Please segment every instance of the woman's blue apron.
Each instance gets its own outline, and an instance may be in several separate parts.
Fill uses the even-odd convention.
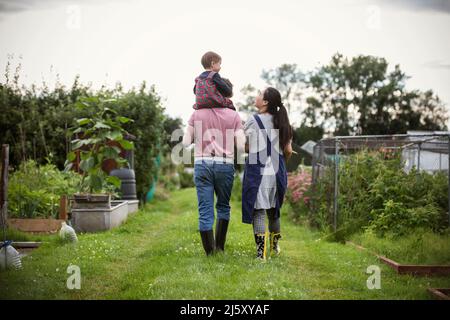
[[[264,153],[271,157],[272,152],[279,155],[278,170],[276,173],[276,198],[275,217],[280,217],[280,209],[283,203],[284,196],[287,188],[287,174],[283,155],[277,152],[272,146],[270,139],[260,118],[256,113],[254,117],[258,124],[259,128],[266,137],[267,141],[265,149],[255,154],[250,153],[246,160],[243,180],[242,193],[242,222],[251,224],[253,220],[253,213],[258,191],[262,178],[262,171],[265,166],[265,159],[267,158]],[[257,161],[250,161],[255,163],[250,163],[249,159],[257,159]],[[259,155],[265,155],[262,157],[263,161],[262,162]]]

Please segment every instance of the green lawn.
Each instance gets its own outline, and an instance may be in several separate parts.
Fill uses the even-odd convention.
[[[369,254],[341,244],[328,242],[319,239],[319,235],[305,228],[291,223],[284,211],[282,218],[282,230],[283,238],[280,242],[282,254],[265,262],[257,261],[254,257],[254,245],[251,226],[242,224],[239,203],[232,202],[232,215],[225,253],[209,257],[204,255],[197,229],[196,198],[194,188],[173,192],[169,200],[150,204],[130,218],[126,224],[109,232],[79,235],[79,242],[75,244],[62,244],[56,236],[42,238],[46,243],[23,260],[23,269],[18,271],[11,270],[0,273],[0,299],[7,299],[321,299],[430,299],[426,287],[450,287],[450,278],[416,278],[409,276],[400,276]],[[82,281],[80,290],[70,290],[66,288],[67,268],[72,263],[81,268]],[[366,270],[369,265],[378,265],[381,269],[381,290],[368,290],[366,284],[367,277]]]

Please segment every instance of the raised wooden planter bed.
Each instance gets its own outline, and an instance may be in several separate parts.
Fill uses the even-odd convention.
[[[450,288],[428,288],[428,292],[435,298],[439,300],[449,300],[450,302]]]
[[[23,232],[42,233],[55,233],[60,230],[62,222],[66,221],[62,219],[8,219],[8,226]]]
[[[60,199],[59,215],[59,219],[49,218],[35,218],[31,219],[17,218],[12,218],[8,219],[8,226],[23,232],[40,233],[55,233],[59,231],[61,227],[62,222],[65,222],[67,219],[68,203],[67,196],[63,195]]]
[[[11,244],[19,253],[21,258],[22,258],[29,255],[34,250],[38,248],[42,243],[40,242],[12,242]],[[0,245],[2,245],[4,241],[0,241]]]
[[[106,199],[109,205],[106,205],[105,200],[99,198],[98,201],[87,201],[84,203],[83,199],[76,205],[72,205],[71,213],[72,217],[71,221],[73,226],[77,232],[92,232],[108,230],[122,224],[127,218],[129,214],[132,214],[138,210],[139,200],[112,200]],[[68,208],[67,199],[64,195],[61,200],[59,219],[42,219],[38,218],[32,219],[8,219],[8,225],[13,228],[23,232],[38,233],[55,233],[60,230],[62,222],[66,222],[68,215]]]
[[[417,265],[401,264],[395,261],[383,256],[377,254],[371,251],[366,248],[356,244],[350,241],[347,241],[346,244],[350,245],[360,250],[368,251],[377,257],[381,261],[389,266],[393,269],[399,274],[409,274],[417,276],[430,276],[434,275],[439,276],[445,276],[450,275],[450,265]]]
[[[21,241],[15,242],[14,241],[10,244],[16,249],[34,249],[39,247],[42,243],[40,242],[19,242]],[[0,241],[0,245],[3,245],[3,241]]]
[[[111,194],[75,194],[73,197],[72,208],[80,209],[84,209],[109,208],[111,207]]]

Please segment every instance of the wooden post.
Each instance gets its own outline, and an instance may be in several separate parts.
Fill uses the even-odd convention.
[[[333,223],[335,233],[337,230],[338,210],[338,198],[339,192],[338,194],[339,184],[339,176],[338,178],[339,172],[339,140],[335,139],[335,162],[334,191],[334,219]]]
[[[67,220],[68,218],[67,212],[68,212],[67,208],[68,206],[67,195],[62,195],[60,198],[59,215],[59,219],[63,220]]]
[[[9,156],[9,145],[5,144],[2,147],[2,151],[1,158],[2,168],[0,184],[0,227],[2,227],[4,231],[4,236],[7,236],[5,231],[7,223],[7,202],[8,178]]]

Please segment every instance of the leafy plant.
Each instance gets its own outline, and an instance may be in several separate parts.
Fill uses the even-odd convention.
[[[301,168],[298,171],[288,174],[288,191],[287,195],[291,205],[296,205],[302,202],[307,205],[309,202],[309,197],[305,193],[309,188],[311,184],[311,180],[312,178],[311,173]]]
[[[310,196],[309,191],[312,179],[311,172],[301,165],[295,172],[288,173],[288,186],[287,191],[286,198],[290,205],[291,209],[291,213],[292,219],[296,221],[302,217],[308,216],[308,213],[310,205]]]
[[[57,217],[59,208],[59,200],[61,195],[67,195],[75,192],[81,180],[81,176],[74,171],[65,172],[59,171],[55,165],[49,163],[45,165],[40,166],[33,160],[29,160],[22,163],[18,169],[10,175],[8,189],[8,208],[9,216],[15,218],[32,218],[41,217],[39,218]]]
[[[127,92],[122,92],[120,88],[114,91],[114,96],[118,96],[117,100],[114,104],[115,109],[121,115],[134,120],[132,124],[130,123],[124,124],[124,128],[136,137],[135,143],[134,166],[136,174],[136,186],[138,197],[141,201],[145,201],[146,195],[150,188],[157,179],[160,172],[160,163],[159,158],[170,152],[170,146],[166,143],[171,133],[171,128],[178,126],[173,119],[164,114],[161,99],[157,93],[154,86],[147,87],[145,82],[136,90],[131,90]]]
[[[177,165],[172,162],[171,159],[170,154],[168,154],[161,160],[160,174],[158,182],[157,190],[162,188],[167,192],[176,190],[180,188],[180,179],[177,170]]]
[[[99,192],[103,190],[109,190],[111,185],[118,189],[121,183],[120,179],[114,176],[110,176],[102,169],[103,161],[110,159],[114,160],[119,168],[124,167],[128,161],[120,156],[121,149],[112,143],[116,143],[126,150],[133,150],[133,142],[124,139],[128,133],[121,125],[134,121],[132,119],[119,115],[116,110],[108,107],[108,104],[115,101],[114,99],[104,99],[97,97],[82,98],[74,105],[79,109],[83,110],[87,108],[93,108],[94,104],[97,108],[91,117],[77,119],[77,125],[69,131],[69,135],[75,134],[79,137],[71,141],[72,145],[72,150],[68,155],[66,163],[66,170],[70,170],[73,166],[73,161],[76,159],[78,151],[81,160],[78,167],[82,170],[82,177],[80,185],[80,192],[86,192],[90,193]]]
[[[180,188],[188,188],[193,187],[195,186],[193,174],[185,171],[185,167],[184,165],[180,165],[177,170],[179,178],[180,184]]]
[[[372,251],[390,258],[400,263],[407,264],[450,264],[450,232],[439,234],[435,233],[429,230],[425,230],[420,227],[400,237],[389,232],[381,236],[371,230],[356,234],[350,238],[352,241],[366,247]]]
[[[310,212],[308,212],[310,223],[330,235],[336,240],[348,239],[349,236],[367,229],[381,236],[388,234],[395,236],[402,236],[420,228],[440,233],[448,227],[448,220],[447,216],[448,208],[448,176],[443,172],[429,173],[413,169],[407,173],[403,170],[403,164],[400,153],[386,155],[378,151],[363,150],[353,154],[342,156],[339,165],[339,184],[337,233],[332,229],[334,214],[334,167],[327,167],[316,185],[304,192],[311,197]]]
[[[70,141],[72,137],[66,135],[68,129],[76,125],[76,119],[91,117],[97,104],[91,101],[92,108],[79,109],[74,107],[77,102],[85,98],[96,97],[103,99],[116,99],[108,103],[111,108],[117,111],[120,115],[135,120],[122,125],[122,127],[135,137],[134,168],[136,175],[136,191],[140,200],[145,201],[145,197],[153,182],[159,173],[155,160],[157,156],[168,151],[169,146],[166,142],[173,128],[179,127],[180,121],[171,118],[164,114],[163,103],[154,86],[147,86],[144,81],[139,87],[124,90],[120,83],[112,88],[103,87],[95,91],[90,84],[83,84],[77,75],[71,85],[67,87],[56,81],[54,87],[50,87],[44,82],[27,86],[20,84],[21,67],[20,63],[14,68],[9,60],[5,72],[5,82],[0,83],[0,142],[10,144],[10,165],[16,169],[25,159],[34,159],[38,164],[42,165],[46,163],[46,157],[53,153],[53,162],[62,171],[70,149]]]
[[[392,234],[395,236],[403,236],[408,234],[412,230],[420,228],[427,228],[433,230],[439,230],[440,216],[440,211],[436,204],[431,203],[415,208],[408,208],[403,203],[395,202],[391,199],[385,201],[383,208],[379,209],[375,209],[370,213],[375,217],[367,229],[373,231],[379,235]]]

